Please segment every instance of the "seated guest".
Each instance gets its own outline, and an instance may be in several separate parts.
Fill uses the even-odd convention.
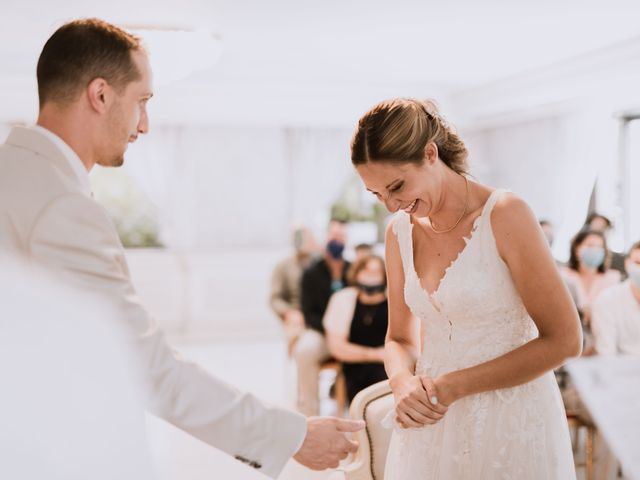
[[[592,355],[596,353],[591,329],[592,307],[598,300],[600,294],[608,288],[618,285],[621,277],[618,271],[608,269],[608,253],[605,236],[602,232],[591,230],[581,230],[573,239],[571,243],[570,258],[566,267],[561,268],[561,272],[578,308],[583,327],[585,344],[582,355]],[[600,432],[596,431],[593,446],[593,459],[594,476],[595,480],[613,480],[617,471],[617,463],[603,437]],[[566,377],[561,392],[566,410],[577,417],[583,424],[594,424],[591,416],[579,396],[571,378]]]
[[[621,354],[640,355],[640,242],[636,242],[631,248],[625,263],[625,268],[628,275],[628,280],[605,290],[594,303],[592,310],[592,328],[597,354]]]
[[[373,247],[371,244],[365,243],[361,243],[357,245],[356,245],[354,249],[355,253],[355,261],[357,261],[363,258],[373,254]]]
[[[573,239],[571,243],[570,257],[567,266],[562,268],[561,272],[565,281],[575,297],[577,307],[580,313],[583,322],[585,345],[583,354],[588,355],[594,353],[590,330],[591,310],[592,303],[603,290],[620,282],[621,276],[618,271],[608,269],[608,252],[605,238],[603,233],[590,230],[581,230]]]
[[[303,272],[301,284],[301,306],[304,317],[305,329],[294,346],[292,353],[297,365],[297,407],[298,411],[308,416],[317,416],[319,411],[319,390],[318,386],[320,367],[323,362],[331,358],[326,343],[322,321],[327,305],[332,294],[346,286],[346,276],[350,263],[343,259],[343,254],[347,240],[346,223],[334,219],[329,224],[324,255],[312,264]]]
[[[282,320],[285,334],[287,341],[289,354],[291,354],[293,346],[300,335],[304,330],[304,317],[301,310],[300,287],[303,271],[311,264],[312,256],[316,249],[315,243],[312,235],[306,228],[298,227],[293,230],[293,241],[294,253],[276,265],[272,275],[271,284],[270,305],[275,314]]]
[[[601,232],[607,238],[613,229],[613,223],[609,218],[596,212],[593,212],[588,215],[583,228],[590,230]],[[623,275],[625,275],[625,260],[624,255],[618,252],[610,251],[610,268],[618,271]]]
[[[371,385],[387,378],[384,367],[384,345],[388,324],[388,308],[386,294],[386,278],[384,262],[379,256],[370,255],[355,262],[348,272],[347,278],[350,286],[334,294],[331,298],[323,319],[328,346],[331,355],[342,362],[347,388],[349,403],[359,391]]]

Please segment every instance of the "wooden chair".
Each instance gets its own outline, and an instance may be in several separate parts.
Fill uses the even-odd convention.
[[[394,399],[388,381],[384,380],[368,387],[357,394],[351,403],[350,412],[350,417],[354,419],[363,419],[366,423],[365,429],[357,433],[357,439],[359,443],[359,449],[343,468],[345,480],[382,480],[392,431],[382,426],[381,421],[394,406]]]
[[[585,455],[585,459],[584,463],[576,463],[576,467],[585,468],[585,480],[593,480],[594,476],[593,455],[593,451],[595,432],[595,425],[585,421],[575,412],[567,410],[567,420],[569,427],[574,433],[572,441],[575,454],[579,441],[579,432],[581,428],[586,428]]]

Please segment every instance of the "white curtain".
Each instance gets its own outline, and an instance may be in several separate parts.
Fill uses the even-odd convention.
[[[565,261],[569,254],[569,241],[581,227],[586,216],[591,192],[600,166],[599,161],[615,162],[615,141],[602,134],[604,121],[613,119],[596,115],[591,111],[578,111],[524,122],[512,122],[507,125],[461,133],[470,151],[472,171],[482,182],[498,187],[508,188],[521,197],[529,204],[538,218],[550,220],[555,228],[554,257]]]
[[[287,242],[291,223],[305,223],[317,230],[324,229],[330,205],[337,197],[352,171],[349,158],[349,131],[337,129],[286,129],[282,128],[180,127],[158,126],[129,148],[125,164],[129,173],[159,209],[163,241],[167,246],[183,249],[205,249],[214,247],[277,246]]]
[[[289,218],[290,223],[302,223],[307,225],[315,232],[318,239],[322,239],[330,214],[330,208],[355,173],[350,160],[350,131],[334,129],[321,130],[311,129],[286,129],[285,136],[287,157],[290,171],[286,173],[291,186]]]

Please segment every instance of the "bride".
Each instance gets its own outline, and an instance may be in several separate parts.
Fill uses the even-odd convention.
[[[581,332],[577,312],[558,272],[536,218],[524,201],[510,193],[470,181],[467,176],[467,151],[463,142],[441,117],[433,103],[398,98],[378,104],[361,118],[352,141],[352,161],[367,188],[394,214],[386,234],[386,259],[388,272],[390,321],[385,348],[385,364],[396,403],[390,419],[394,428],[385,471],[385,480],[526,479],[575,479],[575,470],[564,408],[552,370],[581,352]]]

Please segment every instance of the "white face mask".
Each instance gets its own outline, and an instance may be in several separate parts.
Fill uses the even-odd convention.
[[[636,288],[640,288],[640,265],[633,263],[629,266],[629,268],[627,272],[630,280]]]

